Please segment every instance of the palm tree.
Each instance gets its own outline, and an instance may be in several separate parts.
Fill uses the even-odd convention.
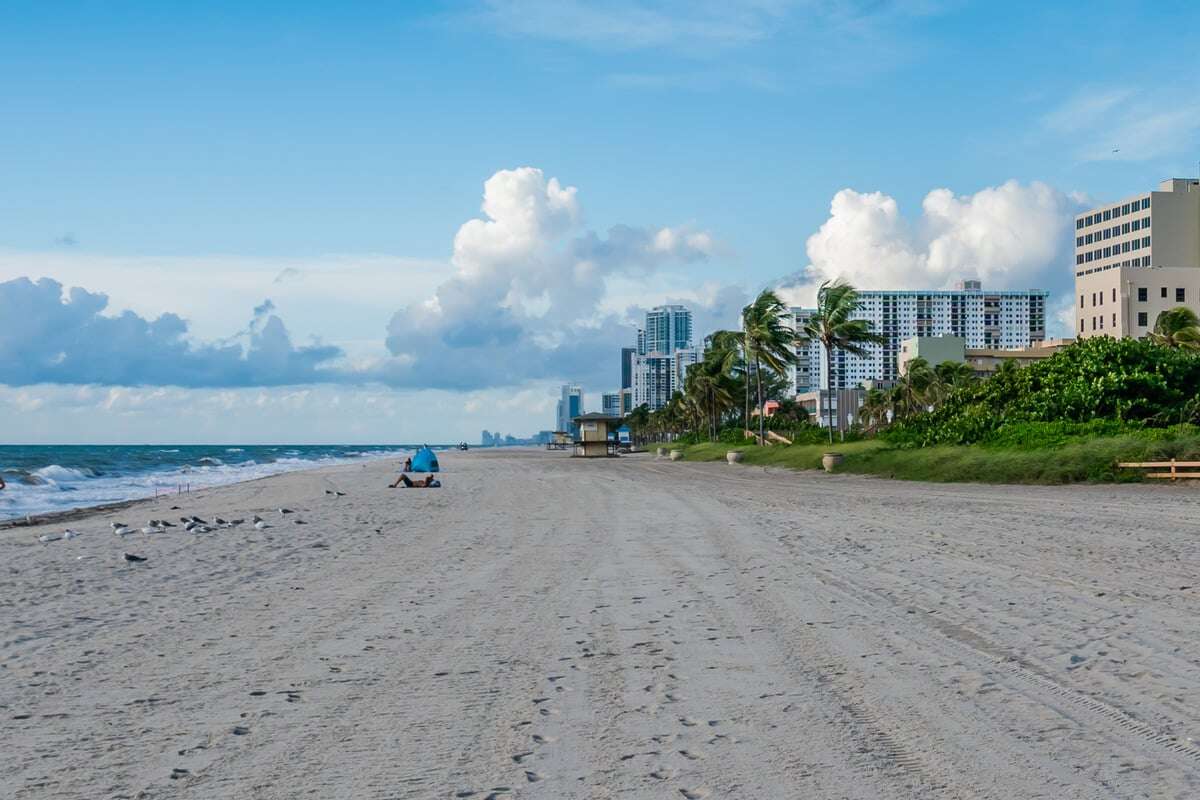
[[[887,413],[891,405],[891,401],[887,392],[878,388],[872,388],[867,391],[862,405],[859,410],[859,417],[863,424],[864,431],[874,432],[888,423]]]
[[[943,402],[953,390],[974,383],[977,379],[971,366],[963,362],[945,361],[934,367],[935,382],[931,398],[936,405]]]
[[[907,362],[904,373],[897,385],[897,397],[901,416],[908,416],[922,411],[935,401],[938,390],[938,377],[934,368],[923,357],[916,357]]]
[[[1200,349],[1200,318],[1188,307],[1180,306],[1161,312],[1157,317],[1153,331],[1149,333],[1149,338],[1156,343],[1167,347],[1194,350]]]
[[[763,442],[764,430],[762,369],[766,368],[781,374],[795,359],[796,333],[783,322],[786,306],[772,290],[763,290],[751,304],[743,309],[743,346],[747,369],[753,364],[759,413],[759,442]]]
[[[883,344],[885,338],[872,332],[870,321],[850,318],[860,307],[858,293],[850,284],[826,281],[818,288],[817,307],[815,312],[798,332],[802,341],[819,341],[824,348],[826,363],[826,393],[829,400],[829,442],[833,443],[832,356],[836,349],[858,356],[867,355],[866,344]]]

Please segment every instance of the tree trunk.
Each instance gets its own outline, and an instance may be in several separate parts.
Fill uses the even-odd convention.
[[[760,446],[765,445],[764,431],[765,413],[763,403],[761,372],[761,366],[756,356],[755,363],[755,370],[757,390],[757,398],[759,414],[759,442]]]
[[[750,378],[749,371],[749,348],[744,341],[743,348],[744,386],[745,391],[744,418],[744,423],[743,427],[744,431],[749,429],[749,407],[750,403],[749,382]]]
[[[834,416],[832,390],[832,362],[831,353],[832,349],[830,345],[826,343],[826,383],[827,399],[829,411],[828,423],[829,439],[829,443],[833,445],[833,434]]]

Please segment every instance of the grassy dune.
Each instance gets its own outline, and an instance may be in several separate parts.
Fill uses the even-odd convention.
[[[1028,484],[1057,484],[1083,482],[1123,482],[1143,480],[1138,471],[1117,470],[1118,461],[1149,461],[1176,458],[1183,460],[1200,460],[1200,437],[1193,433],[1152,437],[1136,434],[1078,438],[1050,448],[1018,448],[978,445],[917,448],[898,448],[877,440],[837,444],[832,447],[816,445],[775,446],[760,448],[752,445],[740,447],[748,464],[781,466],[796,469],[821,469],[821,455],[831,449],[844,454],[845,460],[835,471],[899,479],[944,482],[974,482]],[[723,460],[732,446],[720,443],[685,446],[685,459],[701,461]]]

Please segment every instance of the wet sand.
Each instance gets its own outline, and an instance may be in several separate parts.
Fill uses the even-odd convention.
[[[1195,634],[1200,611],[1199,492],[1185,487],[1029,487],[947,486],[655,460],[651,455],[589,462],[541,451],[445,453],[444,489],[388,490],[394,463],[378,462],[287,474],[71,519],[80,538],[40,545],[34,537],[64,526],[0,529],[0,787],[15,798],[700,798],[1111,798],[1200,796],[1200,645]],[[193,535],[179,531],[119,540],[108,522],[256,514],[273,526]],[[125,564],[122,551],[145,555],[146,563]]]

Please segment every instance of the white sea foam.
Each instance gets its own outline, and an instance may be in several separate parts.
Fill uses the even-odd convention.
[[[34,471],[30,476],[31,482],[9,480],[7,489],[0,493],[0,520],[69,509],[104,504],[239,482],[292,471],[359,461],[365,458],[393,458],[402,456],[405,451],[370,451],[358,457],[324,457],[314,458],[284,457],[270,463],[261,464],[250,461],[238,464],[226,464],[217,459],[206,458],[196,459],[200,464],[132,475],[112,476],[91,474],[86,470],[50,465]]]

